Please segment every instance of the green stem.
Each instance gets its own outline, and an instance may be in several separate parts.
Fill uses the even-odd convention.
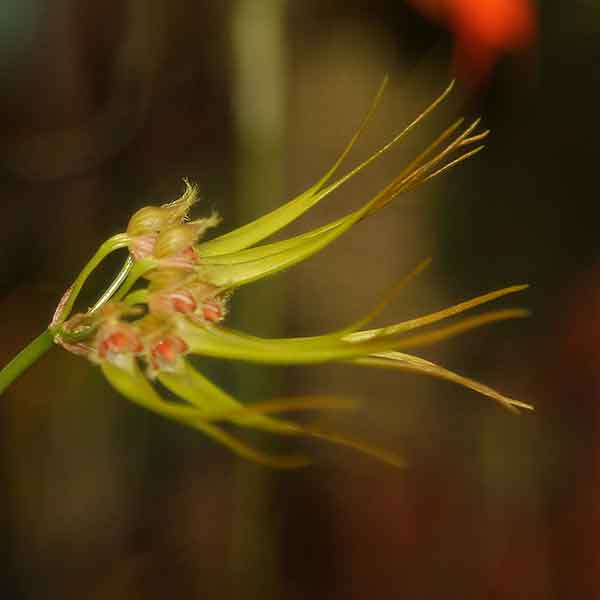
[[[154,259],[149,258],[143,259],[131,264],[133,264],[121,286],[116,293],[113,294],[112,298],[116,301],[121,301],[129,292],[138,280],[147,272],[156,267],[157,263]]]
[[[64,305],[54,321],[54,325],[60,325],[67,319],[73,307],[75,301],[85,282],[89,276],[108,254],[116,250],[127,246],[128,238],[127,234],[118,234],[105,241],[79,274],[75,281],[71,287],[70,293]]]
[[[53,345],[55,335],[61,330],[61,326],[69,315],[76,299],[85,282],[89,276],[105,257],[113,251],[126,246],[128,238],[125,234],[118,234],[103,243],[78,276],[72,286],[64,304],[59,310],[59,314],[55,318],[51,327],[45,331],[23,348],[0,372],[0,395],[17,378],[50,349]],[[128,258],[116,278],[98,300],[90,312],[94,312],[100,309],[117,291],[132,269],[133,262],[131,258]]]
[[[110,285],[100,297],[91,309],[88,311],[90,314],[96,312],[106,304],[115,294],[126,279],[133,266],[133,260],[131,256],[128,256],[123,266],[118,274]]]
[[[26,370],[53,346],[54,335],[50,330],[46,330],[32,341],[17,354],[0,372],[0,394],[2,394],[7,387]]]

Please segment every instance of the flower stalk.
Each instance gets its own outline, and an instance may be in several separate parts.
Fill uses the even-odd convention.
[[[198,200],[198,189],[187,181],[181,198],[160,207],[143,207],[132,216],[125,232],[108,239],[99,249],[61,299],[48,330],[18,354],[0,374],[0,392],[54,344],[99,366],[109,383],[124,396],[147,409],[204,433],[245,458],[279,468],[299,467],[310,462],[305,456],[274,456],[251,447],[221,427],[222,423],[284,435],[304,435],[347,446],[399,467],[405,462],[397,454],[333,432],[327,432],[280,418],[282,412],[348,409],[348,400],[337,398],[279,400],[246,406],[209,381],[192,366],[192,356],[204,356],[247,362],[287,365],[315,364],[333,361],[371,367],[416,372],[451,381],[495,400],[513,412],[531,407],[507,397],[486,386],[404,351],[432,344],[488,324],[528,316],[524,309],[499,309],[457,319],[463,312],[525,289],[527,285],[515,285],[491,292],[424,316],[378,328],[364,329],[429,262],[427,258],[397,284],[368,313],[340,330],[316,336],[282,339],[257,337],[224,326],[229,297],[238,288],[291,267],[323,249],[362,220],[379,212],[401,194],[410,191],[479,152],[488,131],[478,132],[479,119],[467,126],[459,119],[434,140],[383,189],[357,209],[311,231],[276,242],[261,243],[310,209],[400,141],[443,101],[453,86],[449,87],[412,122],[373,155],[336,180],[332,180],[376,110],[385,87],[384,81],[360,127],[329,171],[309,189],[277,209],[226,234],[204,242],[203,235],[220,222],[216,214],[190,221],[189,214]],[[119,274],[88,311],[72,314],[79,292],[99,263],[111,252],[125,248],[130,252]],[[179,404],[160,397],[155,381],[178,396]],[[447,319],[454,319],[451,323],[430,327]]]

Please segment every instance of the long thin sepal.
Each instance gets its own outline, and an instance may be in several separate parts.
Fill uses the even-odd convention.
[[[215,425],[205,420],[197,408],[177,405],[163,401],[135,364],[131,370],[121,369],[105,361],[102,365],[102,371],[113,387],[127,398],[149,410],[172,419],[202,432],[224,445],[240,456],[258,463],[275,468],[296,468],[308,465],[310,461],[306,458],[301,456],[281,456],[271,455],[251,447]]]
[[[179,372],[161,375],[160,380],[167,388],[201,409],[204,420],[221,421],[230,421],[239,426],[262,430],[275,434],[308,436],[322,439],[334,444],[345,446],[397,467],[404,466],[404,460],[396,454],[342,434],[324,431],[315,427],[301,425],[284,420],[269,417],[265,413],[293,410],[315,410],[347,408],[353,408],[355,403],[348,403],[348,399],[313,399],[313,401],[303,400],[270,401],[244,406],[193,369],[190,365],[186,364]]]
[[[421,317],[401,322],[393,325],[380,328],[351,333],[347,337],[348,340],[353,341],[365,340],[374,338],[384,335],[391,335],[402,334],[412,330],[430,325],[457,315],[481,305],[485,304],[502,297],[528,289],[529,285],[523,284],[521,285],[515,285],[489,292],[452,306]]]
[[[253,245],[271,235],[300,216],[320,200],[323,196],[317,196],[317,192],[331,179],[356,143],[375,113],[380,103],[388,81],[387,76],[383,81],[367,113],[348,144],[328,171],[314,184],[304,192],[282,206],[259,218],[235,230],[199,245],[199,252],[206,257],[236,251]]]
[[[532,410],[532,406],[526,403],[518,401],[501,394],[492,388],[419,357],[394,351],[391,351],[353,360],[352,363],[365,366],[401,370],[431,376],[458,384],[497,401],[506,408],[513,411],[520,409]]]
[[[326,188],[321,189],[334,174],[359,137],[378,106],[386,82],[384,81],[368,113],[355,134],[334,165],[319,181],[306,191],[284,205],[246,225],[229,233],[199,245],[198,249],[201,255],[210,256],[229,253],[249,247],[271,235],[293,221],[350,178],[365,168],[373,161],[400,141],[433,111],[446,97],[450,92],[453,86],[453,82],[446,88],[442,94],[407,126],[391,140],[371,156],[338,180]]]
[[[424,182],[433,169],[438,169],[440,164],[455,150],[461,147],[471,139],[479,139],[471,134],[479,121],[475,121],[433,158],[422,164],[414,161],[380,192],[357,210],[351,212],[345,216],[307,233],[279,242],[252,249],[241,250],[239,256],[234,252],[220,256],[206,256],[204,244],[198,247],[198,251],[204,262],[203,275],[215,285],[229,289],[244,285],[286,269],[306,259],[326,247],[360,221],[380,210],[400,194]],[[445,133],[421,155],[425,156],[441,139],[445,139]],[[462,159],[450,162],[450,165],[458,164]]]
[[[251,336],[223,328],[212,328],[200,331],[187,327],[185,336],[192,353],[220,358],[225,358],[250,362],[277,364],[306,364],[349,359],[392,350],[401,350],[429,344],[447,339],[490,323],[528,316],[528,312],[521,309],[505,309],[486,313],[465,319],[429,332],[401,337],[383,334],[371,339],[354,341],[341,339],[332,339],[326,336],[286,339],[268,339]]]

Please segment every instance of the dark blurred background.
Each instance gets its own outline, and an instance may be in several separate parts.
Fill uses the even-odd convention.
[[[245,402],[278,394],[339,393],[364,400],[364,408],[355,415],[328,419],[328,424],[403,453],[410,466],[401,472],[349,451],[311,441],[298,444],[315,459],[315,466],[295,472],[275,472],[242,462],[200,435],[142,411],[114,393],[93,366],[61,351],[53,350],[5,393],[0,404],[1,554],[2,598],[34,599],[277,598],[540,599],[600,598],[600,370],[600,248],[597,184],[600,89],[600,4],[594,0],[409,0],[278,0],[196,1],[4,0],[0,7],[0,155],[2,363],[46,326],[61,294],[102,240],[123,229],[134,209],[176,198],[184,176],[201,184],[203,210],[219,209],[228,228],[276,206],[316,181],[346,144],[386,72],[391,80],[382,108],[353,156],[365,158],[417,114],[457,75],[458,88],[446,106],[400,146],[288,230],[297,233],[340,215],[375,192],[457,115],[482,116],[492,133],[484,153],[361,224],[327,250],[280,277],[243,289],[233,301],[232,324],[261,335],[309,335],[340,327],[358,316],[422,257],[433,256],[433,264],[386,314],[386,321],[411,317],[511,283],[530,282],[531,290],[503,304],[531,307],[531,319],[484,329],[424,351],[422,355],[535,405],[536,412],[517,417],[471,392],[422,377],[333,365],[295,369],[253,368],[201,361],[198,366]],[[118,260],[109,262],[94,279],[99,290],[118,266]],[[278,442],[259,435],[250,439],[265,448]]]

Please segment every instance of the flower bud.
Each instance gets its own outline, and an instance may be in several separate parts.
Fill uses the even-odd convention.
[[[201,228],[197,223],[190,223],[188,224],[183,224],[170,227],[162,232],[157,238],[154,250],[154,256],[158,258],[173,257],[192,246],[198,238]]]
[[[183,224],[174,225],[161,232],[156,241],[153,254],[157,258],[173,257],[183,253],[183,258],[196,259],[197,257],[193,247],[199,238],[207,229],[215,226],[219,223],[219,219],[218,215],[214,214],[207,218]]]
[[[135,327],[125,322],[111,320],[102,325],[95,338],[96,362],[108,361],[121,368],[128,369],[132,367],[134,357],[142,353],[144,348],[137,331]]]
[[[212,300],[203,304],[202,309],[202,315],[206,321],[213,322],[217,322],[221,321],[224,315],[222,303],[216,299]]]
[[[155,293],[151,297],[148,304],[150,312],[157,315],[170,316],[174,313],[187,314],[191,314],[196,311],[198,304],[194,296],[190,290],[182,288],[173,290]]]
[[[182,356],[187,352],[189,348],[185,341],[177,335],[171,334],[166,334],[153,342],[150,347],[149,354],[149,359],[151,370],[155,372],[162,371],[175,371],[179,367]]]
[[[150,234],[157,234],[166,228],[173,225],[180,223],[185,219],[190,208],[198,200],[198,190],[186,180],[184,180],[186,188],[182,196],[173,202],[165,204],[160,207],[149,206],[141,208],[131,217],[127,229],[128,236],[135,237]]]
[[[146,234],[131,238],[130,237],[129,248],[131,254],[135,260],[140,260],[152,256],[157,236],[157,234]]]
[[[140,209],[130,218],[127,228],[127,234],[131,237],[135,237],[150,234],[156,234],[169,224],[169,215],[165,208],[159,207],[148,206]]]
[[[170,203],[165,204],[160,207],[169,211],[170,219],[168,225],[179,223],[187,219],[188,213],[191,206],[199,200],[197,186],[190,184],[188,180],[184,178],[185,190],[181,197]]]

